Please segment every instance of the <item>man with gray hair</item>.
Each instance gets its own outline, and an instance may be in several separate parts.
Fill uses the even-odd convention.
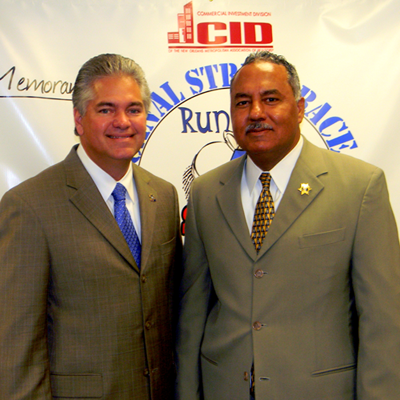
[[[400,392],[400,253],[397,227],[391,208],[383,170],[362,161],[314,146],[301,135],[300,124],[304,115],[304,100],[295,68],[282,57],[268,52],[260,52],[249,56],[233,78],[231,84],[231,112],[233,132],[238,144],[247,154],[202,175],[193,182],[187,211],[183,274],[180,295],[177,346],[177,392],[179,400],[249,399],[264,400],[398,400]]]
[[[175,376],[173,357],[173,339],[174,283],[180,263],[181,247],[177,191],[171,184],[134,165],[131,160],[143,145],[146,132],[146,119],[150,104],[150,92],[142,70],[133,60],[114,54],[102,54],[87,61],[78,73],[73,94],[75,133],[80,137],[80,145],[74,146],[64,161],[49,168],[6,193],[0,204],[0,398],[6,400],[69,398],[98,398],[110,400],[159,400],[172,399]]]

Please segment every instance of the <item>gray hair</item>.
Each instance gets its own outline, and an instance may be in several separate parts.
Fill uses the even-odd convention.
[[[151,102],[151,93],[142,68],[133,60],[117,54],[101,54],[90,59],[82,66],[78,73],[73,90],[72,99],[73,103],[73,107],[77,109],[82,116],[85,115],[88,103],[93,97],[93,82],[98,79],[109,76],[124,75],[132,77],[137,83],[140,89],[146,113],[148,114]]]
[[[279,65],[283,65],[287,71],[288,77],[288,82],[292,89],[296,101],[300,100],[301,96],[301,92],[300,81],[298,74],[294,66],[287,61],[284,56],[280,55],[267,51],[259,51],[250,54],[245,60],[241,68],[236,72],[231,81],[231,88],[234,80],[239,71],[246,65],[257,62],[268,62]]]

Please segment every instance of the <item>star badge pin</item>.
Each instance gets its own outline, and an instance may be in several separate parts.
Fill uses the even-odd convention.
[[[309,195],[309,192],[312,190],[308,183],[301,183],[300,188],[297,189],[299,190],[301,195],[305,195],[303,194]]]
[[[154,194],[150,194],[149,197],[150,201],[152,202],[156,202],[156,198],[152,195]]]

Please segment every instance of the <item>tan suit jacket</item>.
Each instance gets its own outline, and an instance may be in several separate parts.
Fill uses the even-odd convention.
[[[142,263],[140,271],[114,218],[73,148],[65,160],[8,192],[3,198],[0,205],[0,399],[8,400],[65,398],[72,399],[92,398],[114,400],[163,400],[172,398],[175,369],[173,362],[172,315],[173,283],[175,266],[180,264],[181,239],[179,232],[179,214],[176,190],[172,185],[134,165],[133,174],[139,198],[142,233]]]
[[[258,256],[251,241],[242,208],[240,189],[244,158],[232,161],[198,178],[194,183],[188,207],[177,353],[178,383],[178,398],[182,400],[249,399],[249,373],[253,361],[256,375],[255,390],[257,400],[329,400],[372,399],[399,400],[400,390],[400,254],[397,228],[390,205],[384,175],[380,169],[356,159],[318,148],[306,140],[270,229]],[[308,183],[311,188],[309,195],[299,193],[301,183]]]

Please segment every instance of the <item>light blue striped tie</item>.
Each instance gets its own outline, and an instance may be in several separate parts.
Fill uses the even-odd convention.
[[[141,256],[141,245],[137,234],[135,229],[129,212],[126,206],[126,189],[121,183],[117,183],[116,187],[112,193],[114,200],[114,215],[117,222],[129,247],[138,267],[140,268]]]

